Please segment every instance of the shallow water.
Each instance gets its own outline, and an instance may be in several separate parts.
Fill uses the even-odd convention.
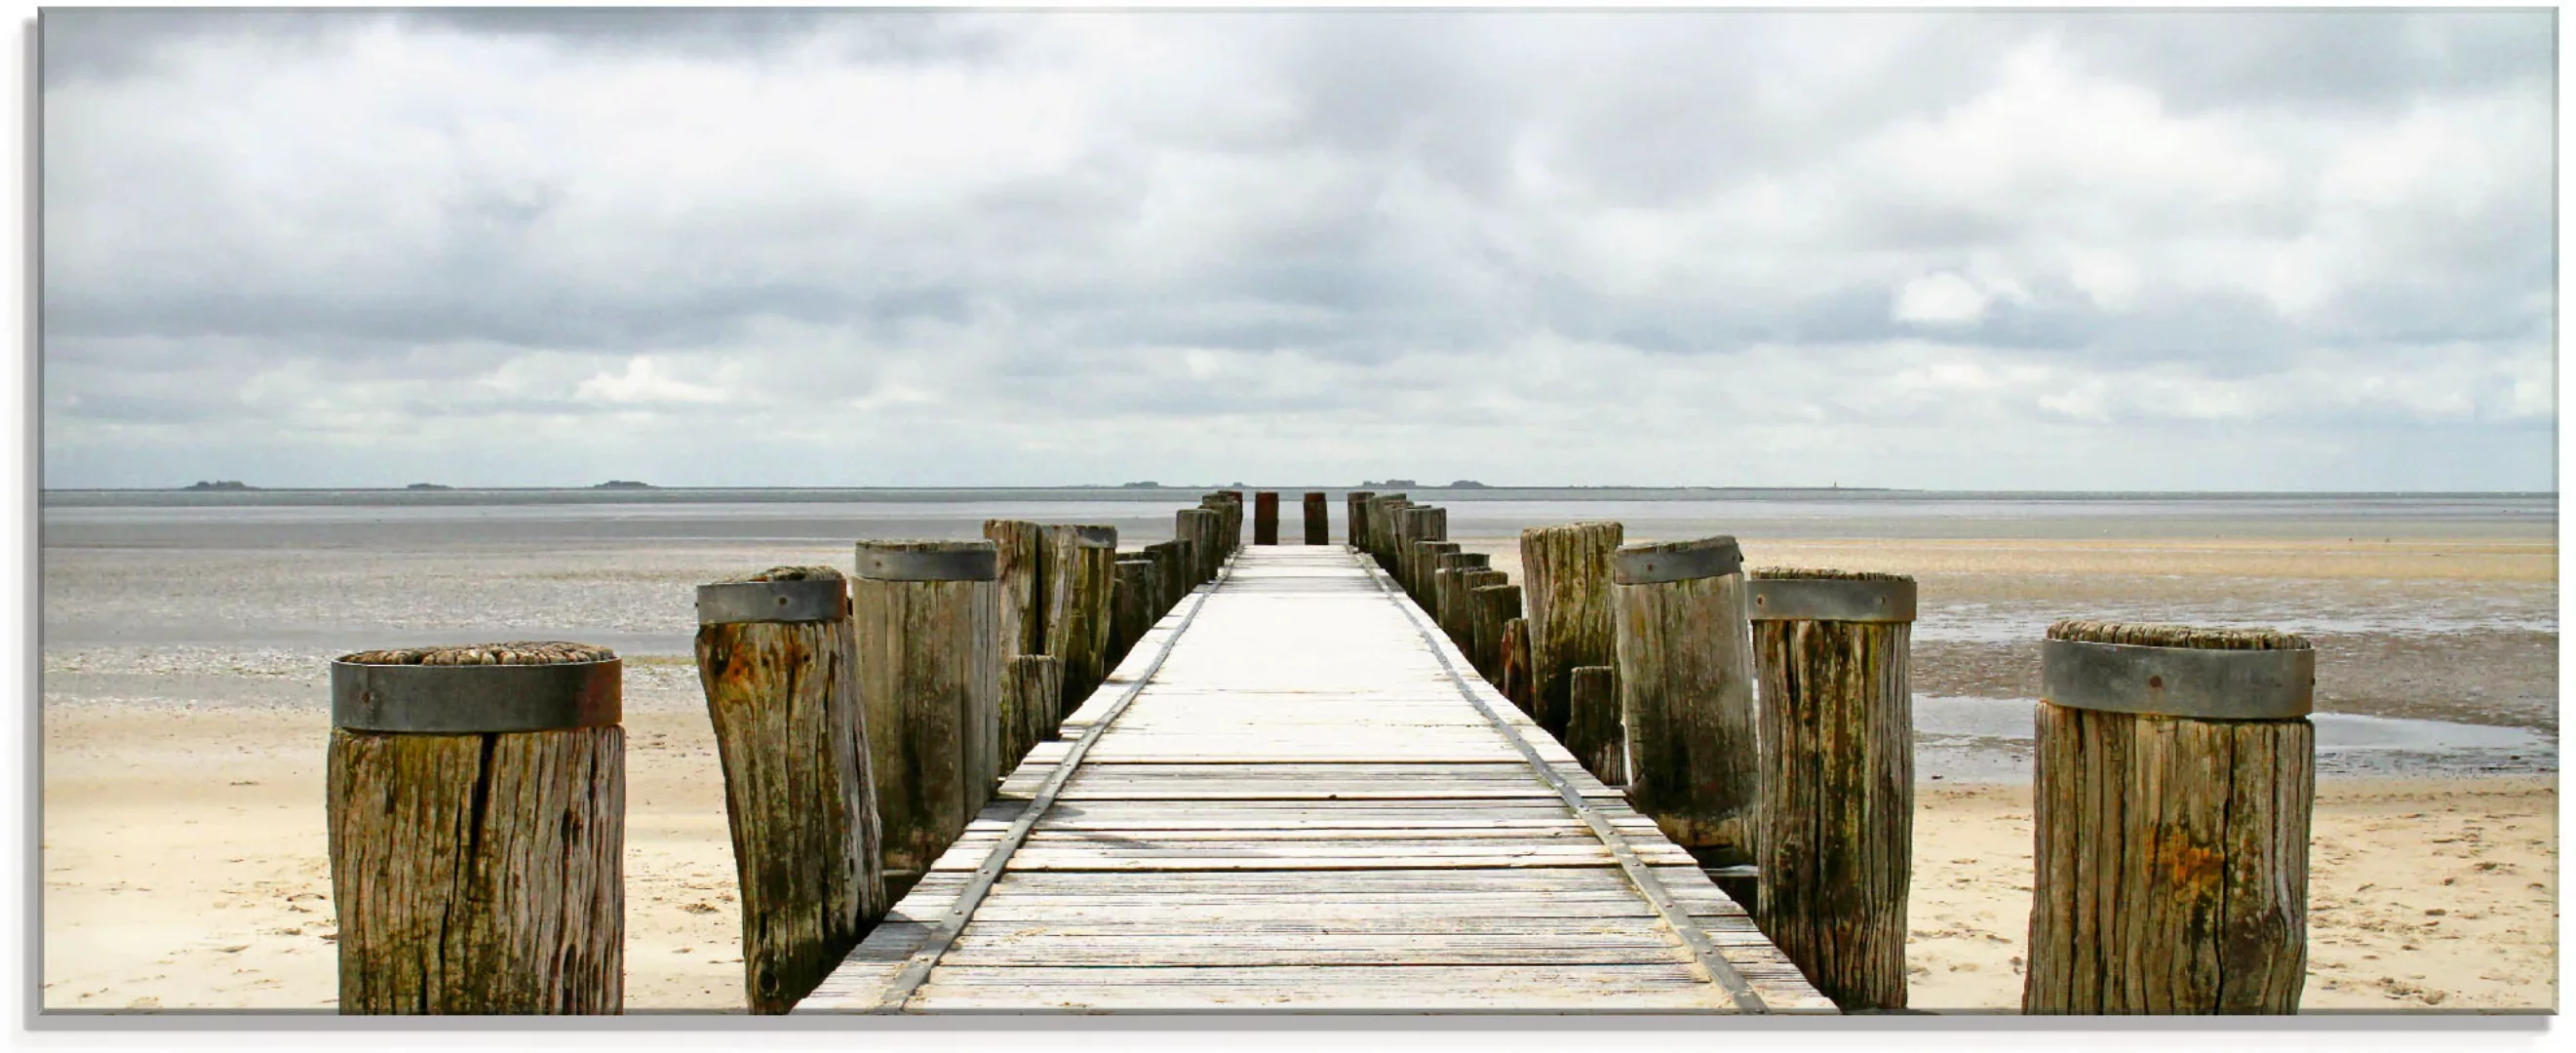
[[[2315,732],[2317,767],[2320,777],[2443,777],[2496,774],[2539,774],[2556,772],[2556,737],[2536,730],[2431,720],[2320,712],[2310,716]],[[1973,782],[2028,782],[2031,776],[2035,700],[1916,695],[1914,701],[1917,779]]]

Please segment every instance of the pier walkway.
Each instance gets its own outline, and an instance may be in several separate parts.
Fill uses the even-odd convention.
[[[797,1012],[1833,1012],[1833,1008],[1686,855],[1485,682],[1403,592],[1349,548],[1247,546],[1220,578],[1172,609],[1064,727],[1064,740],[1038,746],[959,840]]]

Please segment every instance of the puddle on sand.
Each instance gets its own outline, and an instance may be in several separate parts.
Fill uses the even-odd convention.
[[[2327,777],[2440,777],[2549,774],[2556,771],[2556,743],[2552,736],[2529,729],[2319,712],[2310,718],[2316,729],[2318,773]],[[1956,782],[2027,782],[2032,776],[2033,700],[1916,695],[1914,703],[1916,779]]]

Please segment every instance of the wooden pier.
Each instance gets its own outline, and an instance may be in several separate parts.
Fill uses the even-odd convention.
[[[1244,1012],[1830,1013],[1835,1010],[1686,854],[1492,687],[1384,573],[1344,546],[1244,547],[1220,574],[1162,617],[1051,741],[1030,752],[968,829],[837,970],[797,1006],[796,1013]]]

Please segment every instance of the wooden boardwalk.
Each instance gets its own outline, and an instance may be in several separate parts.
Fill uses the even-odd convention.
[[[1479,677],[1410,600],[1345,547],[1245,547],[1225,575],[1173,609],[1064,727],[1065,740],[1038,746],[953,847],[797,1012],[1830,1012],[1834,1010],[1681,851]]]

